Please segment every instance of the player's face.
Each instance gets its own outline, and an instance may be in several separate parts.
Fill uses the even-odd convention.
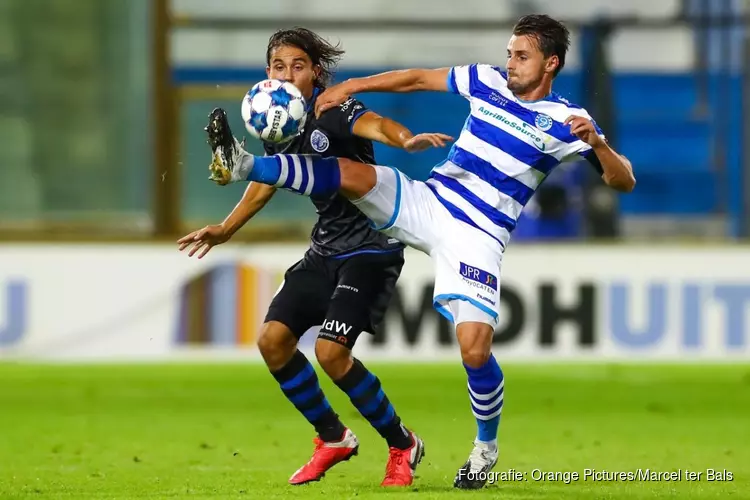
[[[290,46],[281,46],[272,51],[269,68],[267,66],[267,74],[268,78],[277,79],[290,82],[296,86],[302,93],[307,100],[313,95],[314,84],[318,71],[307,54],[302,50],[296,47]]]
[[[556,65],[556,55],[546,59],[538,46],[536,40],[525,35],[519,36],[513,35],[508,43],[506,68],[508,73],[508,89],[517,94],[523,94],[532,90],[539,86],[546,73],[552,74]]]

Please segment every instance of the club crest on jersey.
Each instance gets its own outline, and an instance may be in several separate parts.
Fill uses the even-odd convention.
[[[311,145],[314,150],[321,153],[327,150],[329,146],[329,140],[327,136],[319,130],[314,130],[311,135],[310,140]]]
[[[551,117],[545,114],[540,113],[536,116],[535,120],[535,124],[538,129],[545,132],[552,128],[553,124],[553,121]]]
[[[460,261],[460,274],[464,279],[478,284],[497,292],[498,288],[498,284],[496,276],[488,272],[466,264]]]

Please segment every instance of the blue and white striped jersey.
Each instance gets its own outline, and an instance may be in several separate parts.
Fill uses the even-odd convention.
[[[471,111],[460,134],[447,159],[433,169],[427,183],[441,202],[454,217],[490,235],[505,247],[524,207],[546,176],[562,162],[582,159],[593,153],[590,146],[577,138],[563,122],[572,114],[591,118],[586,111],[553,93],[542,100],[531,102],[518,100],[507,87],[506,74],[498,68],[488,65],[475,64],[467,66],[456,66],[449,71],[448,88],[470,100]],[[598,134],[603,135],[600,129],[594,124]]]

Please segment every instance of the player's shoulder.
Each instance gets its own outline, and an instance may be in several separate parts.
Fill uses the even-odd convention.
[[[529,103],[525,106],[537,112],[546,114],[556,121],[563,122],[571,116],[581,116],[591,120],[591,116],[585,108],[556,93],[553,93],[540,101]]]
[[[339,105],[335,106],[323,113],[317,121],[317,125],[337,135],[349,135],[354,122],[363,114],[368,110],[363,102],[356,98],[351,97]]]
[[[507,74],[502,68],[490,64],[480,63],[473,63],[466,65],[452,67],[449,72],[448,84],[448,88],[455,93],[459,93],[467,97],[477,94],[485,94],[495,92],[505,93],[507,89]]]
[[[331,116],[342,115],[346,115],[354,111],[365,108],[365,104],[359,99],[355,97],[349,97],[347,100],[338,105],[331,108],[325,113],[321,117],[327,114]]]
[[[581,106],[573,102],[557,93],[553,92],[545,99],[549,102],[563,106],[570,110],[581,110],[585,113],[585,109]]]
[[[502,78],[502,80],[507,80],[507,73],[501,68],[491,64],[477,62],[475,63],[466,64],[451,67],[449,71],[463,73],[477,77],[481,77]]]

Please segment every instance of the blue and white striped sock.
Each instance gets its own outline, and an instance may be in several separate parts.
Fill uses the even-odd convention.
[[[468,377],[468,390],[473,413],[477,421],[478,431],[476,440],[488,443],[492,446],[497,446],[497,434],[503,405],[504,387],[504,375],[493,354],[482,367],[473,368],[464,364]]]
[[[297,193],[306,196],[327,196],[335,193],[339,190],[341,183],[338,159],[334,157],[328,157],[324,158],[318,155],[279,154],[271,156],[255,156],[246,180],[259,182]]]

